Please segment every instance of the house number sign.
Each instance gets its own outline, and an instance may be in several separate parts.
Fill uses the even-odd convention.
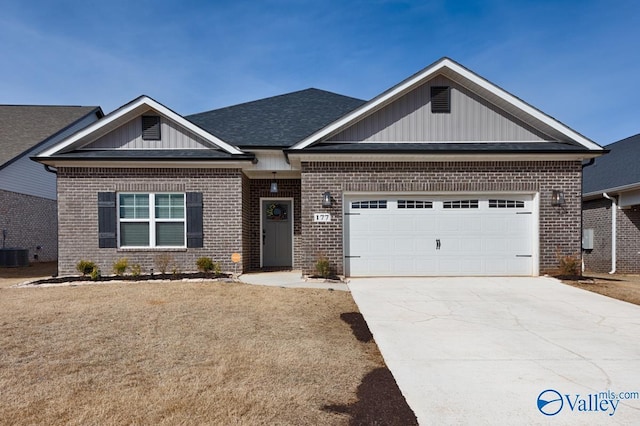
[[[314,213],[314,222],[330,222],[331,220],[331,214],[327,213]]]

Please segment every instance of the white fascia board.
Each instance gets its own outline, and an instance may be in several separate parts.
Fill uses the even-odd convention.
[[[314,154],[302,152],[298,153],[289,153],[289,158],[294,168],[299,168],[302,161],[309,162],[448,162],[452,161],[459,162],[513,161],[578,161],[585,160],[585,154],[539,154],[497,154],[493,153],[472,154],[433,154],[427,153],[423,154],[377,153],[328,153],[324,154],[316,153]],[[592,156],[586,155],[587,158]]]
[[[44,158],[37,161],[41,163],[55,168],[64,167],[108,168],[120,168],[124,169],[131,168],[180,168],[184,169],[195,168],[235,169],[247,168],[247,164],[251,164],[250,160],[227,160],[223,161],[207,160],[181,161],[167,160],[150,160],[128,161],[100,160],[89,161],[83,160],[66,160],[62,161],[50,160]]]
[[[620,195],[620,193],[625,192],[631,191],[640,190],[640,182],[616,187],[604,189],[583,194],[583,199],[601,198],[603,193]]]
[[[187,120],[178,114],[161,104],[147,96],[142,96],[97,121],[68,138],[48,149],[38,154],[37,158],[46,158],[63,151],[75,145],[82,144],[83,140],[100,129],[117,124],[119,122],[125,122],[130,119],[151,109],[177,123],[181,126],[198,135],[216,147],[221,149],[230,154],[244,154],[239,149],[223,141]]]
[[[448,58],[444,58],[431,66],[409,78],[370,101],[364,105],[294,145],[291,149],[300,150],[305,148],[341,129],[365,117],[370,113],[380,108],[390,101],[404,94],[438,74],[442,69],[447,68],[453,72],[486,90],[561,133],[591,150],[600,151],[605,149],[535,108],[460,65]]]

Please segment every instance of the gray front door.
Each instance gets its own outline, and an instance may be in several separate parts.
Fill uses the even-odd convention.
[[[292,267],[292,228],[293,219],[292,202],[288,200],[267,199],[262,201],[261,207],[262,213],[262,265],[265,267]]]

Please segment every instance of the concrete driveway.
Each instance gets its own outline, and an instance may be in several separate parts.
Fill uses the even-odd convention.
[[[469,278],[375,278],[350,279],[349,288],[402,392],[421,424],[640,424],[640,307],[568,286],[552,278],[473,277]]]

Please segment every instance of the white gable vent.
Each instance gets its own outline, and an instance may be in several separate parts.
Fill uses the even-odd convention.
[[[142,136],[143,140],[161,140],[161,128],[160,123],[161,121],[159,116],[142,116]]]
[[[431,86],[431,113],[450,113],[450,86]]]

